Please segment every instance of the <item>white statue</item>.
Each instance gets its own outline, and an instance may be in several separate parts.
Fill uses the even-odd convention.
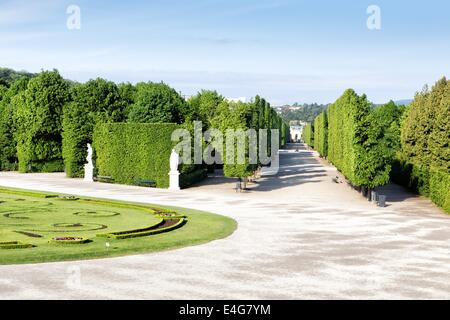
[[[85,173],[84,177],[84,181],[87,182],[93,182],[93,175],[94,169],[92,157],[93,157],[93,150],[91,144],[88,144],[87,147],[88,154],[86,159],[87,163],[84,166]]]
[[[169,174],[170,178],[169,190],[173,191],[177,191],[180,190],[179,181],[179,176],[180,174],[178,170],[179,160],[180,162],[179,156],[175,150],[173,149],[170,156],[170,170]]]
[[[175,150],[176,149],[172,149],[171,155],[170,158],[170,171],[173,172],[177,172],[178,170],[179,160],[179,156]]]

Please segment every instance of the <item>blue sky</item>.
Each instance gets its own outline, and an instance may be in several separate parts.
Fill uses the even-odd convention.
[[[158,81],[163,80],[184,94],[190,95],[201,89],[216,89],[226,97],[251,97],[259,93],[275,105],[296,102],[334,102],[346,88],[353,88],[360,93],[366,93],[373,102],[381,103],[393,99],[410,98],[426,84],[432,84],[442,76],[450,76],[450,2],[443,0],[416,1],[396,0],[343,0],[339,1],[309,0],[153,0],[146,1],[75,0],[0,0],[0,66],[36,71],[57,68],[66,78],[83,81],[100,76],[117,82]],[[372,31],[367,28],[367,7],[372,4],[381,7],[381,30]],[[81,30],[68,30],[66,9],[73,3],[81,8]]]

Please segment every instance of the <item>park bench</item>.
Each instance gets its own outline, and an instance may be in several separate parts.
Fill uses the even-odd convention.
[[[97,182],[110,183],[114,183],[114,179],[110,176],[97,176],[96,179]]]
[[[154,180],[150,180],[138,179],[135,181],[135,185],[144,187],[148,187],[155,188],[156,186],[156,182]]]

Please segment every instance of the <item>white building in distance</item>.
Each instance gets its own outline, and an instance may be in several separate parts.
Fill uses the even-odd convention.
[[[304,126],[301,124],[302,125],[290,126],[290,130],[291,142],[298,143],[296,142],[300,142],[302,135],[302,133]]]

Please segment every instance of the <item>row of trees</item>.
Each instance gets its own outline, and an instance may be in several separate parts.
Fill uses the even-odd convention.
[[[212,127],[220,129],[225,135],[225,140],[230,139],[229,135],[234,135],[227,129],[239,129],[246,131],[253,128],[256,132],[256,139],[257,149],[259,146],[259,132],[262,128],[267,130],[267,148],[266,153],[269,158],[272,150],[271,141],[271,129],[279,130],[278,145],[281,147],[285,145],[289,138],[289,127],[281,118],[265,99],[256,96],[255,100],[250,103],[222,101],[210,121]],[[250,163],[249,136],[245,134],[240,141],[234,141],[235,149],[234,153],[237,154],[238,144],[245,144],[246,149],[245,160],[245,164],[224,164],[224,173],[226,176],[239,177],[248,177],[254,172],[264,159],[259,159],[259,163]],[[223,158],[228,157],[224,151]]]
[[[319,153],[322,157],[326,157],[328,153],[328,119],[325,111],[318,116],[316,118],[313,126],[310,127],[314,130],[314,136],[313,141],[314,147]]]
[[[410,107],[398,106],[393,101],[381,106],[375,106],[369,103],[365,95],[359,96],[350,88],[332,105],[315,119],[314,124],[308,124],[304,129],[303,140],[338,168],[354,186],[373,188],[387,184],[391,180],[404,184],[431,198],[446,210],[450,212],[450,82],[444,78],[438,82],[430,92],[427,88],[416,96]]]
[[[450,213],[450,80],[443,78],[436,83],[430,91],[426,86],[422,92],[417,93],[406,114],[402,125],[401,136],[401,143],[402,149],[398,157],[397,165],[394,172],[394,180],[415,189],[420,193],[431,198],[434,202]]]
[[[315,144],[314,143],[314,124],[312,123],[307,123],[303,129],[302,132],[302,140],[308,145],[313,148],[314,148]]]
[[[193,130],[192,121],[202,121],[204,131],[214,126],[223,130],[230,128],[255,129],[272,128],[281,130],[280,142],[282,146],[288,137],[288,127],[264,99],[257,97],[250,103],[230,102],[214,91],[202,91],[187,101],[174,89],[163,83],[142,82],[135,85],[128,83],[117,84],[100,78],[83,83],[76,83],[63,79],[58,71],[43,71],[36,75],[23,75],[14,80],[0,84],[0,170],[18,170],[22,172],[40,171],[44,172],[65,171],[69,177],[81,177],[87,154],[86,145],[93,142],[94,127],[100,123],[115,123],[119,122],[140,123],[176,123]],[[249,165],[244,168],[225,168],[225,174],[232,176],[245,176],[254,168]],[[195,166],[185,166],[183,170],[196,170]]]

